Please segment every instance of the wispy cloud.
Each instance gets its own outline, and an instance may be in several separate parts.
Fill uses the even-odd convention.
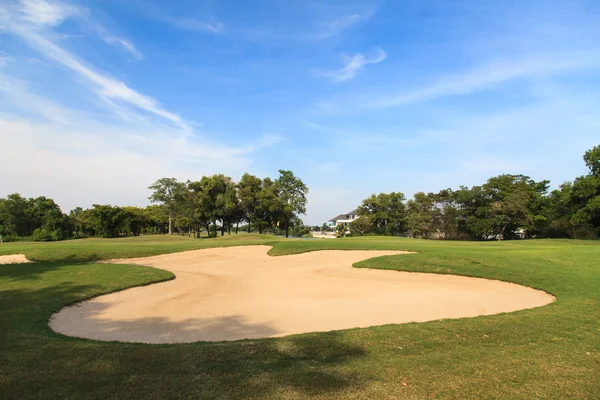
[[[272,134],[265,134],[254,140],[249,140],[234,146],[225,145],[205,137],[200,138],[196,135],[173,135],[160,124],[139,125],[123,124],[117,119],[106,119],[93,112],[71,109],[29,91],[27,84],[0,74],[0,102],[12,105],[10,110],[4,110],[0,118],[0,142],[4,151],[4,161],[9,164],[18,163],[25,157],[36,162],[24,164],[18,171],[0,170],[0,198],[17,190],[27,196],[47,195],[53,197],[67,210],[76,206],[88,206],[99,201],[113,204],[144,205],[148,196],[145,187],[160,176],[174,176],[183,180],[196,179],[203,174],[221,172],[234,176],[238,176],[252,166],[250,154],[261,149],[275,145],[281,138]],[[75,189],[80,195],[75,198],[71,195]],[[43,170],[37,167],[45,164]]]
[[[139,60],[143,59],[144,57],[142,53],[136,49],[135,45],[129,40],[111,33],[105,28],[101,25],[95,22],[88,22],[88,28],[95,33],[104,41],[109,44],[114,45],[123,49],[128,52],[134,57]]]
[[[342,33],[348,29],[371,18],[374,12],[366,12],[364,13],[355,13],[327,20],[319,21],[315,23],[315,37],[320,38],[328,38],[336,36]]]
[[[215,34],[219,34],[223,32],[225,27],[223,23],[211,21],[211,22],[188,18],[165,18],[164,20],[169,23],[173,26],[179,29],[187,30],[191,31],[211,33]]]
[[[587,54],[564,54],[560,56],[548,57],[532,57],[521,60],[490,63],[476,68],[461,74],[451,75],[443,78],[434,83],[415,90],[382,98],[364,105],[368,107],[391,107],[427,101],[449,96],[465,95],[492,88],[509,81],[522,78],[536,78],[584,69],[593,68],[600,66],[600,59],[591,56]]]
[[[304,124],[306,126],[312,129],[323,132],[327,132],[328,130],[328,129],[320,125],[309,121],[305,121]]]
[[[0,68],[6,66],[8,63],[10,59],[11,58],[3,54],[0,54]]]
[[[55,1],[56,2],[49,2],[45,0],[21,0],[22,10],[22,19],[25,21],[35,25],[41,25],[58,26],[65,20],[69,18],[88,14],[88,10],[86,8],[80,7],[67,3]]]
[[[76,21],[85,31],[96,35],[106,43],[119,47],[128,52],[137,59],[142,59],[143,55],[134,45],[131,41],[108,31],[105,27],[92,18],[88,8],[61,1],[33,0],[20,0],[19,7],[14,6],[5,11],[8,17],[4,23],[7,25],[15,25],[17,21],[23,24],[31,26],[30,28],[41,32],[45,29],[58,27],[66,20],[71,19]],[[58,37],[65,34],[54,34]]]
[[[333,71],[317,71],[318,75],[329,78],[334,82],[344,82],[353,79],[359,72],[365,68],[365,65],[374,64],[381,62],[387,58],[387,54],[380,48],[376,48],[372,55],[365,55],[361,53],[358,53],[352,56],[342,55],[342,61],[345,65],[341,68]]]
[[[47,57],[70,69],[85,79],[92,85],[91,88],[102,100],[111,99],[118,100],[163,118],[169,121],[184,131],[188,132],[191,130],[189,125],[178,115],[162,108],[155,99],[140,93],[130,88],[123,82],[96,71],[86,65],[76,57],[48,39],[36,33],[17,26],[13,26],[12,31],[23,39],[34,48]]]

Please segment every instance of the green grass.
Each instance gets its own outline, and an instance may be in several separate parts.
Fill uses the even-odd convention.
[[[0,266],[0,398],[104,399],[110,398],[279,399],[330,398],[353,399],[600,399],[600,242],[552,240],[483,243],[465,242],[443,242],[374,237],[331,240],[291,240],[253,235],[234,236],[202,240],[163,236],[108,240],[82,240],[53,243],[12,243],[0,245],[0,254],[24,253],[38,263]],[[410,249],[418,254],[376,258],[361,262],[355,266],[476,276],[510,281],[546,290],[556,296],[558,301],[541,308],[493,316],[376,327],[249,341],[168,345],[149,345],[99,342],[60,336],[47,327],[48,316],[65,305],[106,292],[172,278],[169,272],[139,266],[90,264],[84,261],[130,256],[142,256],[200,248],[248,244],[273,244],[272,256],[322,249]]]

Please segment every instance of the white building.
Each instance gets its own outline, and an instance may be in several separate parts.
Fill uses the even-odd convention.
[[[332,228],[335,228],[340,225],[348,226],[348,225],[359,217],[357,213],[359,209],[356,209],[352,211],[345,214],[341,214],[333,218],[328,221],[328,226]]]

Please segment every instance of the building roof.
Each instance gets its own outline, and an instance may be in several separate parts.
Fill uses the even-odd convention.
[[[358,209],[355,209],[345,214],[341,214],[327,221],[349,220],[347,219],[350,219],[350,216],[357,215]]]

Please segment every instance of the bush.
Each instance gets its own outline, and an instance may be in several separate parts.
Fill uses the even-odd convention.
[[[35,229],[31,237],[31,240],[36,241],[54,241],[63,240],[67,239],[67,234],[63,231],[59,229],[55,229],[53,230],[45,227]]]
[[[343,237],[347,235],[347,228],[345,225],[341,224],[336,227],[336,237],[339,238]]]
[[[355,236],[363,236],[372,232],[373,225],[371,221],[366,217],[360,217],[354,220],[350,225],[350,232]]]
[[[295,225],[290,231],[290,235],[294,237],[304,237],[308,234],[311,233],[311,228],[310,226],[302,225]],[[312,237],[312,233],[311,236],[309,237]]]

